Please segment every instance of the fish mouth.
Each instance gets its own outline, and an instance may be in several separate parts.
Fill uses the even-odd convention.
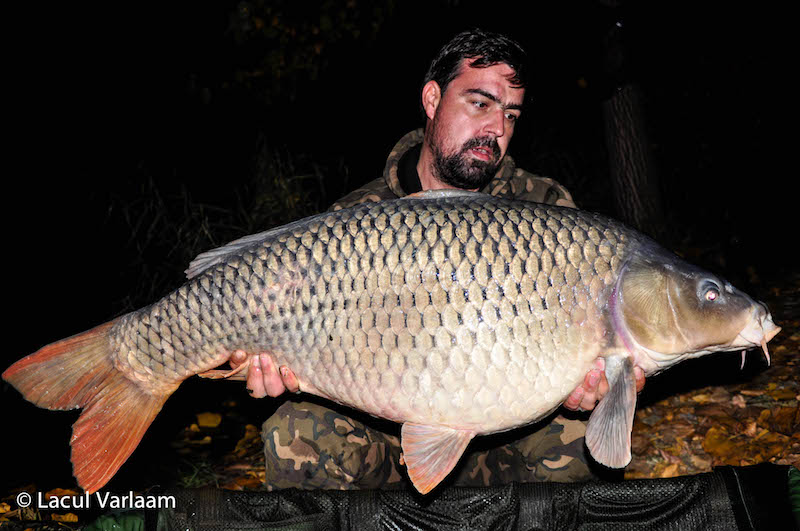
[[[737,336],[730,346],[733,348],[743,348],[741,353],[742,359],[741,367],[744,368],[745,356],[745,352],[747,349],[760,346],[768,366],[771,362],[770,354],[768,350],[767,343],[780,332],[781,328],[775,324],[770,313],[763,306],[759,306],[754,312],[753,317]]]

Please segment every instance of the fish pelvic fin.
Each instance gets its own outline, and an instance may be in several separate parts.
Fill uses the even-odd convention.
[[[16,362],[2,374],[3,379],[15,387],[26,399],[40,407],[55,410],[84,408],[74,425],[70,443],[73,473],[81,487],[88,493],[93,493],[105,485],[132,453],[169,395],[153,395],[148,393],[114,367],[111,360],[109,334],[115,322],[111,321],[83,333],[46,346],[35,353]]]
[[[471,439],[475,436],[475,432],[468,430],[460,430],[443,426],[435,426],[405,422],[401,430],[401,444],[403,452],[403,460],[407,467],[408,475],[416,489],[422,494],[426,494],[438,485],[452,470],[459,461]]]
[[[597,462],[612,468],[623,468],[631,461],[631,433],[636,404],[636,384],[631,357],[625,356],[611,356],[606,359],[605,373],[609,384],[609,390],[592,413],[586,428],[585,441],[592,456]]]

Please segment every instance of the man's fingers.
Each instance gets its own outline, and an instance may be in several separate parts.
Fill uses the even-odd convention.
[[[597,393],[599,384],[604,378],[604,374],[602,370],[597,369],[593,369],[586,374],[583,385],[584,391],[579,404],[579,409],[586,411],[590,411],[594,408],[598,398]]]
[[[247,375],[247,388],[250,392],[251,396],[255,398],[262,398],[267,396],[267,391],[264,383],[263,372],[259,356],[253,356],[250,362]]]
[[[228,361],[232,368],[235,369],[242,364],[246,362],[248,358],[248,354],[243,350],[235,350],[231,355]]]
[[[261,363],[264,384],[267,394],[271,397],[276,397],[281,395],[286,389],[282,381],[279,373],[270,356],[264,352],[258,355]]]
[[[293,371],[286,366],[280,366],[280,373],[283,384],[288,391],[295,393],[299,391],[299,383]]]
[[[608,393],[609,387],[608,381],[602,368],[605,365],[596,361],[594,365],[594,369],[590,370],[586,375],[583,383],[574,390],[563,404],[567,409],[574,410],[582,410],[589,411],[593,410],[597,402],[602,399]],[[645,382],[645,375],[643,370],[639,366],[635,366],[634,370],[637,392],[639,392],[643,389]]]
[[[598,396],[596,392],[586,391],[583,396],[579,408],[584,411],[590,411],[594,409],[598,400]]]
[[[641,392],[645,384],[645,375],[643,369],[638,366],[634,366],[634,374],[636,382],[636,386],[637,392]]]
[[[600,373],[600,377],[596,392],[598,400],[601,400],[607,393],[609,389],[609,384],[604,371]]]
[[[583,386],[580,386],[574,390],[563,404],[566,408],[574,411],[578,410],[582,401],[585,392]]]

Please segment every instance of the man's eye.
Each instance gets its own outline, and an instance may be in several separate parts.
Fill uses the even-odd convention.
[[[484,107],[485,109],[487,105],[485,102],[479,101],[473,101],[472,103],[475,107],[483,109]]]
[[[506,115],[506,119],[512,122],[515,122],[518,118],[518,116],[510,113],[507,113]]]

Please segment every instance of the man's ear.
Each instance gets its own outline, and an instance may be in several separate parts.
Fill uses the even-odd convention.
[[[442,96],[440,87],[436,81],[432,80],[424,84],[422,91],[422,104],[428,119],[432,120],[440,102]]]

